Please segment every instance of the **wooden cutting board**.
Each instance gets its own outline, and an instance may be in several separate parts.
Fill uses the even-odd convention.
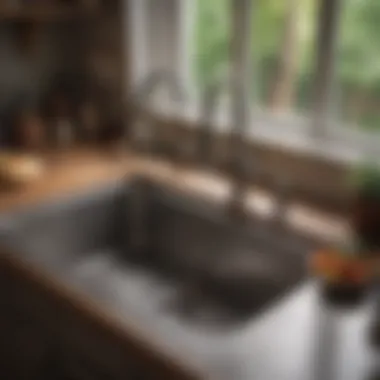
[[[41,177],[44,171],[44,165],[42,160],[37,157],[29,155],[25,155],[9,152],[0,152],[0,185],[3,187],[28,183]]]

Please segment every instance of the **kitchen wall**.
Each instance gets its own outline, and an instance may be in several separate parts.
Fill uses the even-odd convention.
[[[92,17],[83,16],[75,20],[67,20],[61,19],[42,23],[37,28],[35,42],[31,51],[23,51],[17,44],[17,25],[11,22],[0,20],[0,132],[6,128],[4,120],[7,112],[13,104],[19,102],[33,105],[39,102],[56,78],[63,77],[69,77],[78,82],[101,88],[105,93],[104,99],[113,107],[120,102],[123,84],[123,69],[124,65],[122,39],[122,23],[121,0],[111,0],[104,3],[107,8],[101,10]]]
[[[110,1],[108,11],[102,12],[102,16],[94,20],[89,20],[84,27],[85,33],[83,40],[84,45],[82,50],[83,68],[92,84],[101,89],[104,93],[104,97],[111,112],[119,113],[123,97],[126,79],[127,66],[124,41],[125,28],[122,9],[123,5],[123,0],[119,1]]]
[[[33,52],[29,52],[23,51],[17,44],[17,26],[12,23],[0,23],[0,112],[5,111],[12,103],[20,98],[28,98],[30,102],[36,101],[46,88],[54,74],[67,64],[63,58],[64,51],[61,47],[61,41],[65,34],[64,29],[59,25],[41,27],[37,34],[38,41]]]

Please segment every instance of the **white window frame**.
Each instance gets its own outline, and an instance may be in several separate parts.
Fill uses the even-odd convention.
[[[350,128],[333,119],[329,111],[333,91],[335,50],[339,23],[339,8],[341,0],[321,0],[321,11],[318,23],[318,41],[316,65],[316,80],[319,84],[319,90],[315,90],[314,112],[312,118],[295,115],[281,116],[272,114],[252,107],[249,117],[250,126],[247,134],[248,138],[263,143],[287,148],[318,157],[326,158],[344,163],[356,162],[368,158],[379,160],[380,156],[380,133],[362,131],[358,129]],[[125,17],[127,27],[129,56],[132,60],[129,76],[132,80],[132,85],[148,75],[151,70],[146,63],[151,61],[147,49],[147,34],[148,26],[151,21],[148,16],[147,7],[149,1],[175,1],[178,5],[177,9],[179,21],[176,25],[181,27],[177,30],[171,31],[179,36],[175,54],[180,57],[176,69],[191,94],[195,93],[193,85],[190,61],[195,51],[193,46],[192,29],[195,13],[195,0],[127,0],[128,4]],[[236,11],[235,16],[244,18],[247,14],[251,14],[250,7],[254,5],[255,0],[232,0]],[[235,41],[243,40],[247,50],[249,45],[247,23],[243,18],[241,24],[235,22]],[[183,118],[195,121],[199,119],[199,106],[195,100],[187,106]],[[215,120],[217,130],[224,132],[229,123],[225,111],[222,106]],[[238,49],[236,55],[232,54],[232,67],[242,65],[244,75],[250,75],[246,69],[247,63],[238,60],[247,59],[248,54],[244,54]],[[128,90],[131,83],[127,82]],[[239,27],[245,24],[245,28]]]

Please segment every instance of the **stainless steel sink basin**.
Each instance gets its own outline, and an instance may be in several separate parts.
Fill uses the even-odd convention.
[[[142,178],[127,182],[117,182],[82,194],[72,195],[34,207],[0,216],[0,243],[22,259],[41,266],[68,283],[73,284],[108,301],[130,297],[135,304],[154,303],[161,309],[197,323],[208,321],[215,325],[228,321],[241,322],[251,317],[286,293],[303,279],[306,248],[287,249],[275,240],[263,245],[255,232],[255,225],[239,226],[224,216],[223,208],[217,205]],[[134,206],[134,194],[139,194],[144,190],[144,203],[143,224],[146,244],[139,250],[133,249],[131,242],[131,211]]]

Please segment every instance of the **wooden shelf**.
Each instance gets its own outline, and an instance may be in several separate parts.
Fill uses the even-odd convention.
[[[32,21],[43,22],[56,21],[91,15],[98,13],[98,9],[89,9],[82,6],[47,5],[37,5],[33,6],[7,7],[0,6],[0,20],[19,21]]]

